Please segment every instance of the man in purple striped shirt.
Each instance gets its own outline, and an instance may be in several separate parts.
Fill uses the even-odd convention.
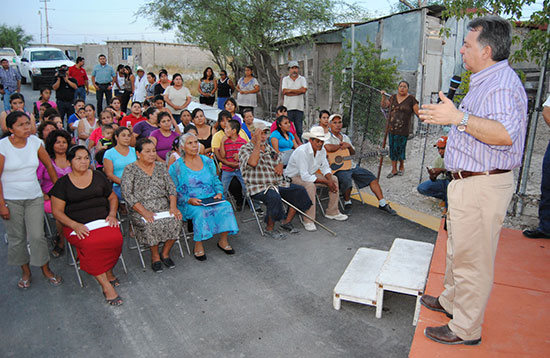
[[[513,191],[513,174],[511,170],[521,165],[526,130],[527,108],[527,97],[522,83],[507,61],[510,52],[511,38],[511,25],[505,20],[496,16],[479,17],[468,24],[469,32],[465,38],[461,51],[465,68],[471,72],[469,91],[458,109],[440,92],[441,103],[422,106],[420,119],[429,124],[451,125],[445,158],[445,166],[452,174],[454,180],[448,185],[448,238],[444,290],[439,297],[424,295],[420,301],[426,308],[444,313],[452,319],[444,326],[426,328],[425,335],[434,341],[445,344],[457,344],[476,345],[481,343],[481,328],[486,307],[493,284],[495,254],[502,225]]]

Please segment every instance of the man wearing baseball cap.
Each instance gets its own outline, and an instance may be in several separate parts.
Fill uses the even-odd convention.
[[[283,166],[280,155],[267,143],[270,130],[263,122],[254,124],[256,128],[252,135],[252,139],[240,148],[238,156],[241,172],[248,191],[252,199],[261,201],[266,205],[267,213],[265,217],[266,225],[265,234],[272,239],[281,240],[285,239],[286,235],[273,229],[276,222],[281,220],[280,228],[291,233],[299,232],[292,224],[292,220],[296,213],[295,207],[303,211],[307,210],[313,205],[305,189],[299,185],[289,183],[283,179]],[[289,207],[286,217],[281,197],[293,205]]]
[[[339,193],[338,178],[332,175],[332,171],[329,165],[324,144],[330,137],[331,133],[325,133],[321,126],[313,126],[309,132],[304,133],[303,138],[308,141],[294,150],[284,171],[285,175],[291,178],[293,183],[303,186],[306,190],[311,201],[315,204],[316,187],[320,185],[328,186],[329,191],[329,202],[325,217],[339,221],[347,220],[348,216],[339,212],[338,207]],[[308,218],[304,216],[304,226],[307,231],[315,231],[317,226]],[[305,213],[312,218],[315,218],[315,212],[316,206],[312,205],[310,209]]]
[[[143,103],[146,97],[146,87],[148,83],[147,78],[146,78],[144,69],[142,66],[138,66],[136,70],[137,75],[135,78],[134,84],[134,88],[135,88],[132,100],[133,102],[135,101]]]
[[[445,150],[447,141],[447,136],[441,136],[434,145],[438,151],[439,157],[435,159],[432,167],[426,167],[429,175],[429,180],[425,181],[418,185],[417,189],[420,194],[439,199],[445,202],[445,207],[447,207],[447,187],[450,181],[450,179],[445,168],[444,161]]]
[[[289,118],[296,128],[298,138],[302,138],[302,133],[305,102],[305,94],[307,90],[307,82],[305,77],[299,75],[299,65],[297,61],[291,61],[288,63],[289,75],[283,78],[282,83],[282,93],[284,97],[283,105],[287,108]]]

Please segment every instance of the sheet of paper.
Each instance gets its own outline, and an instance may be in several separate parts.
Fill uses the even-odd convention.
[[[155,221],[158,220],[166,218],[174,217],[173,216],[169,211],[164,211],[162,212],[155,213],[154,217]],[[142,217],[142,219],[144,222],[148,222],[145,220],[146,219]]]
[[[100,219],[93,221],[85,224],[85,225],[88,229],[90,231],[97,229],[103,228],[109,226],[109,225],[105,219]],[[75,231],[72,231],[70,235],[76,235]]]

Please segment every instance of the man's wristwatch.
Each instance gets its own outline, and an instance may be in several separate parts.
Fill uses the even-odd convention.
[[[466,112],[464,112],[463,118],[459,125],[457,126],[457,130],[461,132],[464,132],[466,129],[468,122],[469,118],[469,114]]]

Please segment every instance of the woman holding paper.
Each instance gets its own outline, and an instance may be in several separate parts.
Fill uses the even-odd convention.
[[[74,146],[68,151],[67,156],[73,171],[59,179],[49,193],[52,203],[52,211],[54,216],[63,226],[63,232],[68,241],[76,248],[80,262],[80,268],[96,278],[101,287],[107,303],[114,306],[122,305],[123,301],[114,288],[120,285],[119,281],[112,271],[118,260],[122,249],[123,238],[116,217],[118,202],[117,196],[112,190],[112,186],[102,172],[90,170],[90,154],[85,146]]]
[[[194,255],[197,260],[204,261],[206,257],[202,241],[206,240],[219,233],[221,234],[217,245],[220,250],[229,255],[234,254],[234,250],[229,244],[227,240],[229,234],[236,234],[239,229],[231,206],[226,200],[210,206],[204,206],[201,200],[212,199],[222,199],[223,187],[216,173],[216,169],[212,160],[205,156],[199,154],[199,145],[197,137],[188,133],[179,138],[182,155],[169,169],[170,175],[175,183],[178,195],[177,205],[183,215],[184,220],[192,220],[194,229]]]
[[[177,195],[175,186],[167,171],[166,165],[156,161],[157,155],[155,144],[150,139],[144,138],[138,140],[135,147],[138,160],[126,167],[122,176],[122,194],[130,209],[131,221],[138,241],[142,244],[150,245],[153,272],[162,272],[162,264],[169,268],[174,268],[175,264],[170,257],[170,250],[180,234],[182,221],[182,215],[177,206]],[[164,242],[162,253],[159,253],[159,245]],[[165,217],[160,219],[160,215]]]

